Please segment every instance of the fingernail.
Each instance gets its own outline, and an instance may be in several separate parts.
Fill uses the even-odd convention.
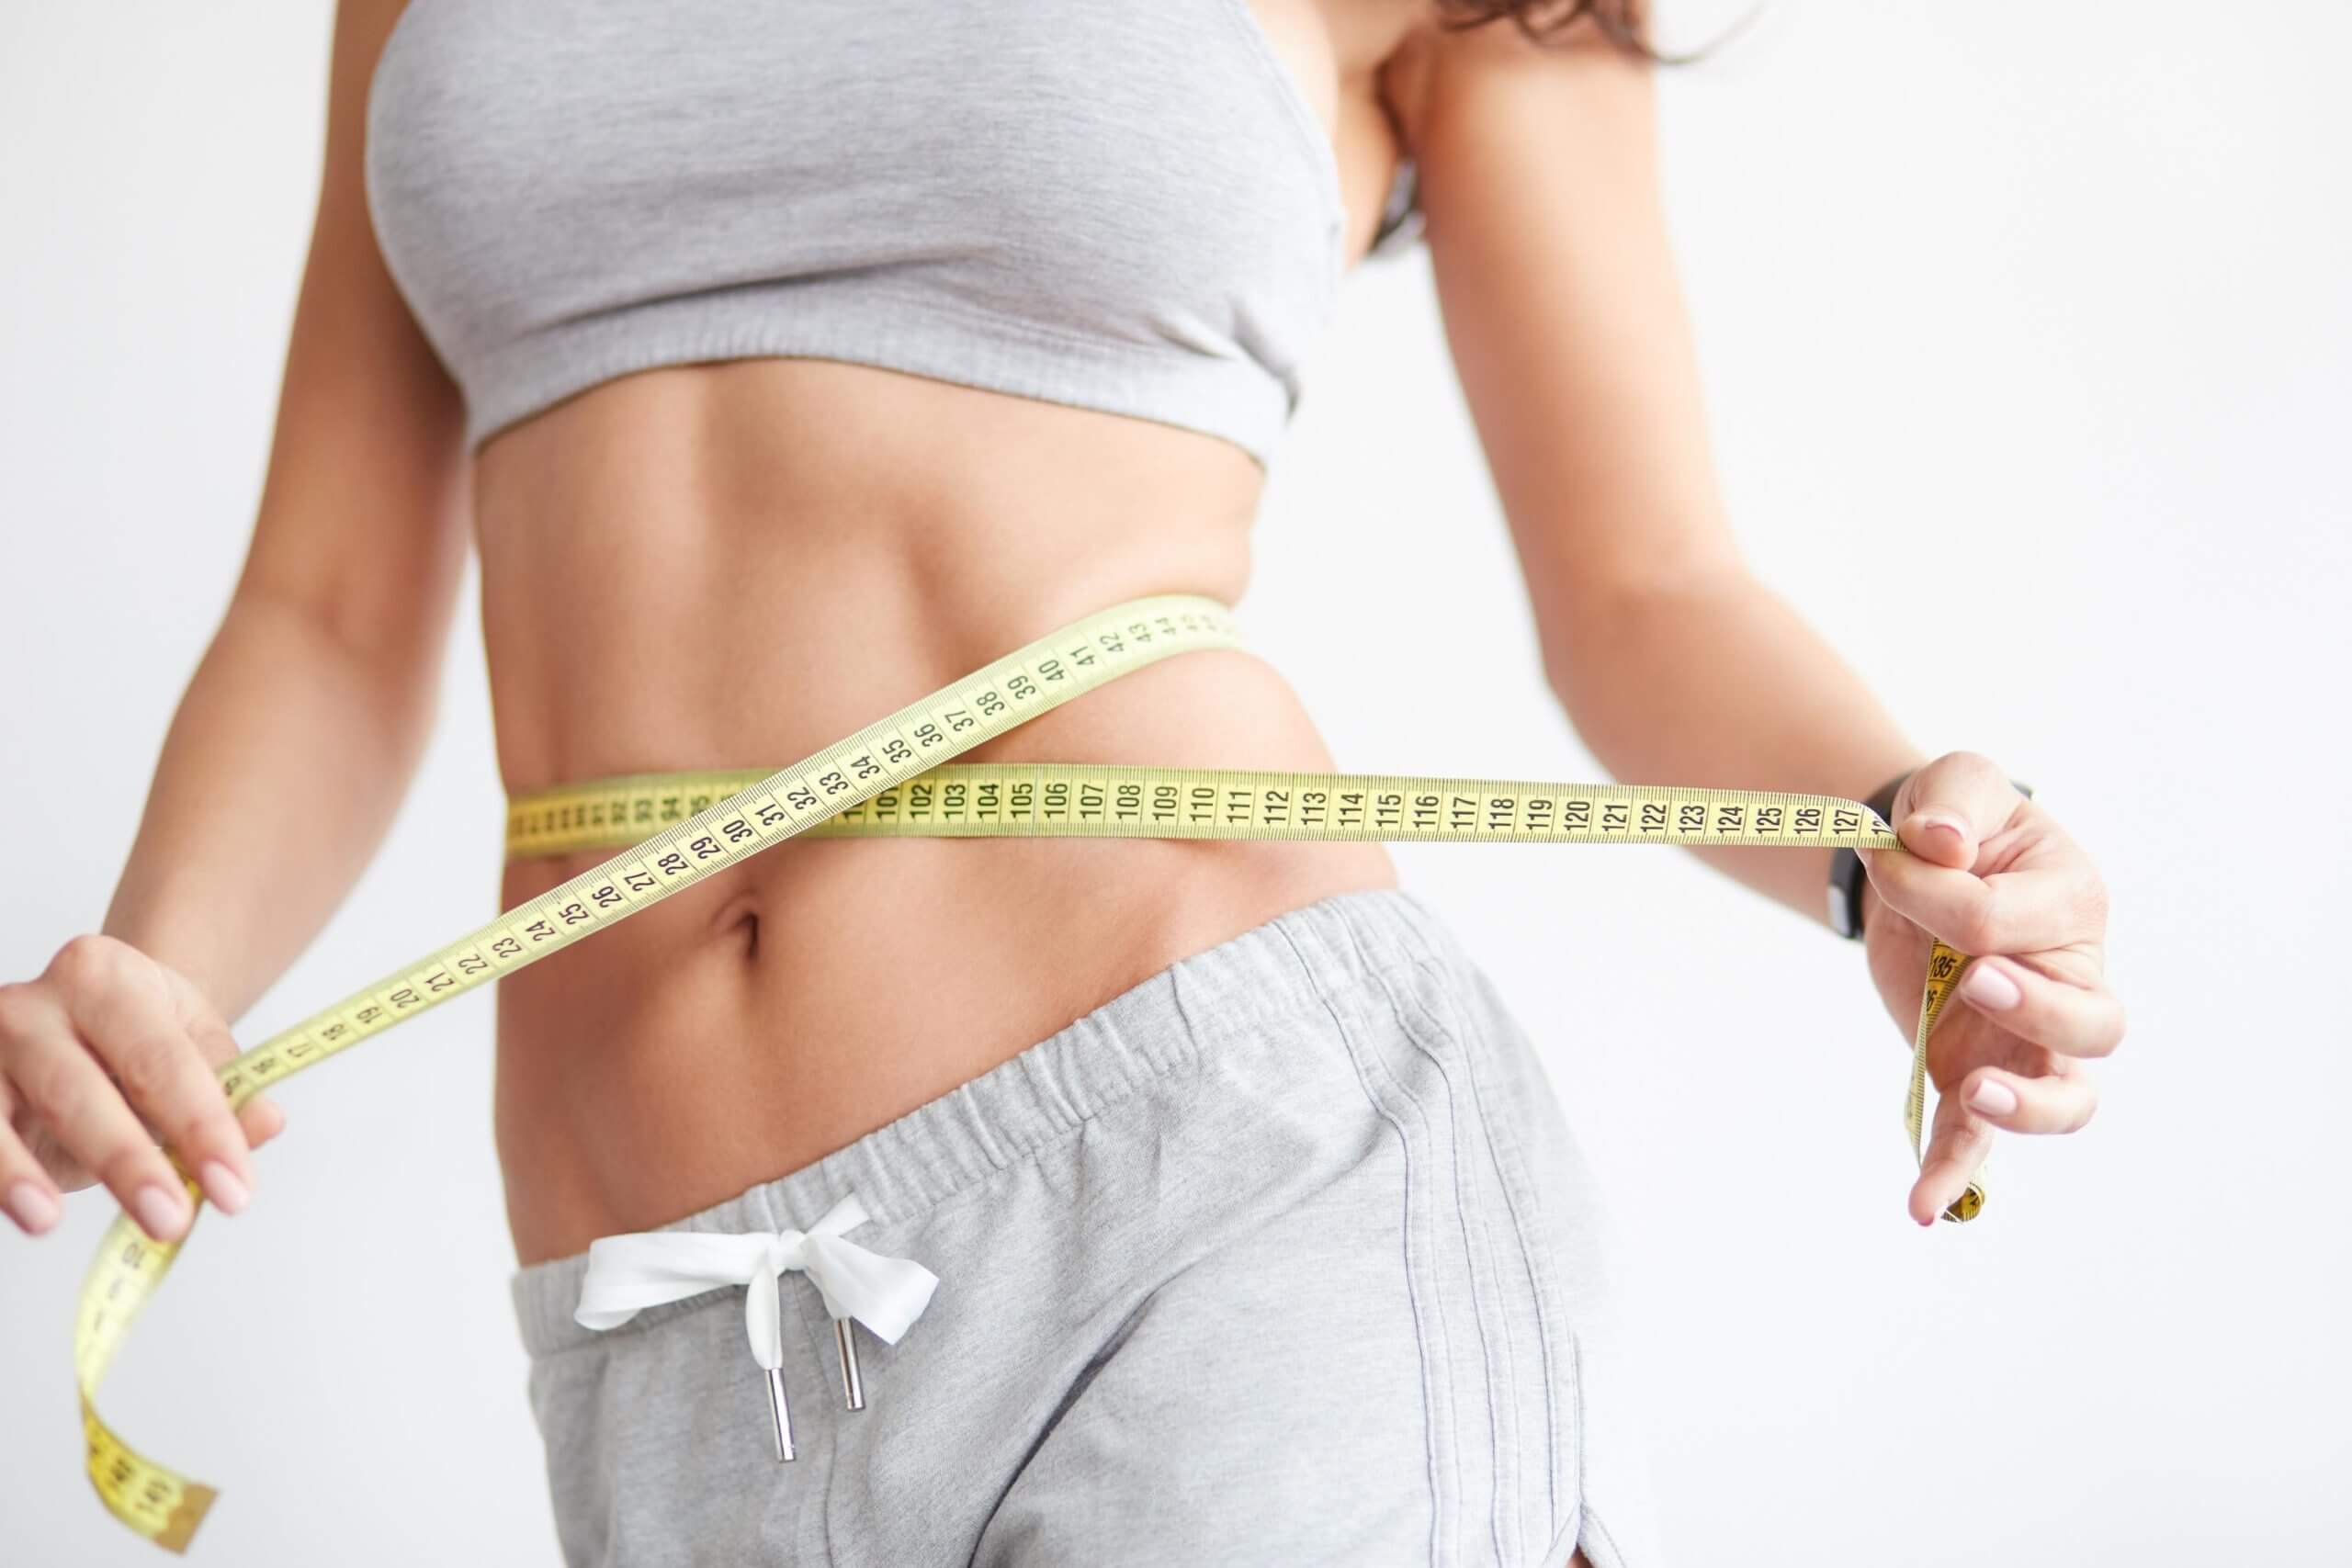
[[[134,1197],[134,1215],[150,1236],[157,1241],[167,1240],[181,1228],[187,1218],[183,1201],[158,1185],[150,1184],[140,1189]]]
[[[24,1230],[36,1235],[45,1232],[60,1219],[61,1212],[55,1201],[44,1190],[30,1181],[20,1179],[9,1188],[6,1200],[6,1207],[12,1217]]]
[[[1968,1102],[1973,1109],[1992,1115],[2006,1114],[2017,1109],[2018,1098],[2010,1087],[1997,1079],[1987,1078],[1980,1081],[1970,1096]]]
[[[2016,1007],[2021,999],[2021,990],[2015,980],[2001,969],[1980,963],[1972,964],[1960,987],[1962,994],[1973,1004],[1991,1010],[2004,1010]]]
[[[249,1201],[250,1194],[244,1183],[220,1160],[207,1160],[199,1168],[199,1178],[208,1196],[215,1206],[231,1214],[240,1212]]]
[[[1939,811],[1927,811],[1914,814],[1923,831],[1939,827],[1950,831],[1957,838],[1965,840],[1965,826],[1953,816]]]

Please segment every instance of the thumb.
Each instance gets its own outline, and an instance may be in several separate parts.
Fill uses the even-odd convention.
[[[1956,750],[1935,760],[1916,771],[1905,782],[1893,807],[1893,825],[1906,852],[1931,863],[1962,870],[1973,865],[1984,840],[2005,827],[2022,798],[2004,770],[1981,754]]]

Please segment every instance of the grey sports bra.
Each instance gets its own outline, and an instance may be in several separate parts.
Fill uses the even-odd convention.
[[[378,238],[392,276],[466,398],[468,446],[606,379],[662,365],[777,355],[842,359],[1184,426],[1229,439],[1264,465],[1299,402],[1302,362],[1330,320],[1343,268],[1342,203],[1333,147],[1245,0],[409,0],[378,62],[367,112],[366,187]],[[1383,245],[1413,236],[1392,190]]]

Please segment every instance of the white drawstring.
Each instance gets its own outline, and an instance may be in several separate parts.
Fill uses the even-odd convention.
[[[832,1319],[853,1318],[892,1345],[923,1312],[940,1280],[926,1269],[910,1260],[881,1256],[841,1238],[869,1217],[854,1193],[840,1201],[808,1230],[731,1234],[665,1231],[623,1235],[594,1240],[574,1320],[596,1331],[617,1326],[644,1308],[688,1297],[719,1286],[744,1285],[747,1337],[761,1368],[773,1371],[782,1364],[779,1278],[784,1271],[806,1271]]]

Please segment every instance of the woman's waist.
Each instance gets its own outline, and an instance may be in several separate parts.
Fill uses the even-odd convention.
[[[752,778],[817,760],[882,716],[937,691],[1052,627],[1039,621],[1023,636],[1009,631],[999,646],[931,662],[885,657],[862,670],[853,653],[831,666],[831,677],[802,682],[804,700],[788,707],[750,693],[737,699],[692,684],[668,703],[637,690],[616,694],[609,711],[596,708],[590,693],[574,693],[561,716],[528,716],[530,765],[502,764],[508,807],[526,811],[580,798],[603,798],[603,784],[652,796],[667,777],[724,794]],[[953,764],[1069,762],[1194,768],[1331,770],[1333,756],[1296,691],[1271,663],[1244,647],[1200,645],[1159,658],[1027,715],[993,737],[938,759]],[[506,841],[505,908],[620,855],[627,839],[615,829],[583,848],[550,851],[546,831],[520,833]],[[698,886],[756,876],[755,868],[786,863],[763,853],[702,880]],[[697,797],[680,797],[658,820],[671,822]],[[641,839],[660,829],[650,826],[633,830]]]
[[[642,908],[626,920],[500,981],[498,1128],[518,1250],[552,1257],[615,1229],[642,1228],[829,1152],[963,1082],[1176,959],[1332,892],[1396,882],[1382,846],[1121,840],[788,839]],[[1329,771],[1334,761],[1293,688],[1268,663],[1243,650],[1191,651],[1132,671],[956,758],[957,761],[1067,761]],[[782,768],[930,688],[877,695],[865,711],[832,713],[682,755],[632,756],[619,773],[696,767]],[[510,908],[622,852],[603,850],[511,862],[501,907]]]
[[[1290,879],[1300,863],[1351,862],[1339,846],[1105,839],[810,838],[781,840],[662,897],[576,945],[504,978],[501,992],[523,1013],[573,993],[579,973],[623,977],[631,995],[650,998],[660,985],[698,986],[683,963],[722,952],[767,972],[837,971],[837,960],[864,947],[924,949],[933,930],[960,931],[956,943],[929,953],[929,963],[984,970],[1016,953],[1007,921],[1026,917],[1062,924],[1058,948],[1126,941],[1146,953],[1157,944],[1151,903],[1182,896],[1199,906],[1247,905],[1269,874]],[[1213,648],[1191,650],[1135,670],[954,756],[953,762],[1076,761],[1183,767],[1333,770],[1332,755],[1295,690],[1269,663],[1242,649]],[[716,769],[775,772],[812,755],[954,674],[876,694],[865,707],[826,702],[775,720],[763,712],[733,728],[713,721],[694,744],[674,749],[584,748],[590,761],[560,784],[622,775]],[[503,865],[500,908],[512,909],[628,852],[608,845],[544,855],[517,851]]]
[[[1396,885],[1383,845],[1089,839],[911,839],[786,840],[727,873],[732,886],[696,885],[499,982],[497,1125],[515,1245],[524,1260],[577,1252],[597,1235],[652,1227],[807,1164],[947,1093],[1180,959],[1336,892]]]

